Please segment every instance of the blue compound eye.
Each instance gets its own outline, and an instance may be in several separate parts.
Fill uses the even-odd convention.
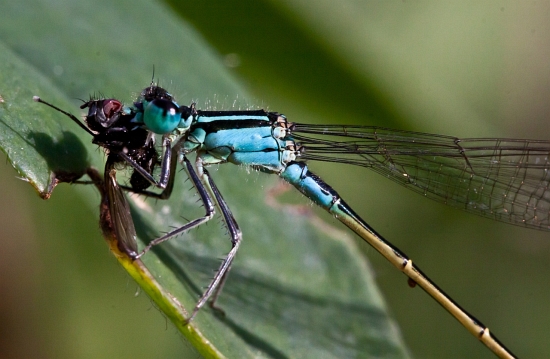
[[[158,134],[165,134],[170,133],[176,129],[181,119],[181,115],[179,111],[179,107],[171,101],[160,99],[155,99],[148,103],[145,108],[143,114],[143,121],[149,130]]]

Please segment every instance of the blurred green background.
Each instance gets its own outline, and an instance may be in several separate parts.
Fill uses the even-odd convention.
[[[550,4],[503,1],[409,2],[337,1],[244,1],[237,2],[205,1],[159,3],[201,33],[228,68],[258,100],[254,105],[281,112],[294,121],[318,123],[341,123],[375,125],[465,137],[518,137],[548,139],[550,111]],[[4,357],[29,357],[39,353],[46,357],[190,357],[197,356],[144,295],[136,295],[136,286],[115,262],[100,237],[97,221],[97,203],[87,204],[67,185],[58,186],[50,200],[42,202],[28,184],[15,178],[15,173],[8,163],[0,173],[2,186],[0,272],[0,354]],[[312,168],[341,193],[362,217],[409,256],[454,299],[488,326],[519,357],[544,358],[549,356],[550,311],[547,281],[550,246],[547,234],[494,222],[431,202],[364,169],[313,163]],[[484,358],[493,356],[420,289],[409,290],[406,279],[366,246],[362,246],[374,268],[378,283],[414,358]],[[9,31],[2,30],[0,36],[16,53],[32,54],[31,44],[10,44]],[[108,76],[89,85],[88,94],[101,89],[100,83],[114,81]],[[158,68],[161,78],[176,84],[181,80]],[[86,97],[79,90],[88,86],[71,77],[76,89],[75,97]],[[54,1],[40,2],[41,6],[59,7],[59,12],[68,10]],[[186,98],[194,98],[193,89],[185,89]],[[159,37],[168,36],[159,24]],[[173,47],[178,48],[178,38],[172,38]],[[69,71],[56,76],[78,75]],[[125,97],[141,88],[131,88]],[[4,13],[0,1],[0,22]],[[131,23],[132,17],[118,20]],[[25,24],[15,30],[25,32]],[[148,79],[150,74],[135,74]],[[38,6],[30,0],[26,6]],[[135,72],[144,70],[140,63]]]

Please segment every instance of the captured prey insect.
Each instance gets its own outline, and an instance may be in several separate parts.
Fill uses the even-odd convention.
[[[104,171],[104,178],[101,182],[104,200],[102,205],[108,206],[108,210],[102,212],[102,216],[109,216],[109,219],[102,218],[101,223],[112,225],[117,240],[119,249],[132,257],[137,255],[136,235],[129,207],[122,190],[116,179],[117,168],[127,163],[135,168],[129,180],[130,186],[124,188],[130,191],[160,198],[170,195],[171,185],[161,194],[145,191],[152,185],[148,179],[152,177],[153,170],[159,165],[159,156],[155,146],[155,138],[145,129],[132,122],[135,114],[123,106],[121,102],[115,99],[91,99],[80,106],[81,109],[89,108],[84,124],[73,115],[35,96],[33,100],[47,105],[69,117],[93,137],[93,143],[103,147],[108,154]],[[87,172],[97,186],[99,179],[94,176],[94,172]],[[165,161],[168,165],[171,161]]]
[[[501,358],[515,357],[489,331],[483,324],[465,311],[441,290],[402,252],[373,230],[331,187],[310,171],[304,160],[331,161],[367,167],[413,190],[438,201],[493,219],[540,230],[549,230],[550,198],[548,192],[550,143],[546,141],[503,139],[459,139],[453,137],[387,129],[377,127],[308,125],[289,122],[284,115],[275,112],[257,111],[201,111],[192,106],[179,106],[163,88],[153,85],[144,89],[132,108],[125,108],[120,112],[132,117],[131,123],[163,136],[162,172],[158,182],[151,177],[152,171],[141,167],[137,161],[123,151],[119,153],[120,158],[128,163],[149,182],[160,188],[170,189],[175,176],[173,156],[177,156],[184,165],[206,208],[206,215],[150,242],[135,258],[139,258],[154,246],[211,219],[214,213],[214,201],[218,204],[231,235],[232,248],[188,319],[190,321],[208,300],[215,301],[226,278],[243,236],[230,210],[204,166],[228,162],[252,167],[264,172],[278,175],[350,228],[423,289],[450,313],[469,331]],[[195,169],[189,161],[186,155],[196,151]]]

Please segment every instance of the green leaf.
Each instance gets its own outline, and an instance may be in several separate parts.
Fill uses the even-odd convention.
[[[77,178],[84,174],[85,169],[90,165],[85,148],[77,135],[70,131],[68,121],[43,120],[51,117],[51,112],[44,106],[34,106],[32,102],[33,95],[48,90],[51,100],[66,106],[68,102],[61,102],[63,97],[42,74],[16,55],[8,48],[0,43],[0,80],[3,85],[2,98],[0,105],[0,140],[2,144],[2,149],[7,155],[12,165],[22,177],[26,179],[39,193],[44,198],[48,198],[56,183],[55,177],[68,181]]]
[[[244,235],[244,241],[218,304],[226,313],[224,318],[217,317],[212,310],[203,309],[189,328],[181,325],[181,314],[192,310],[198,296],[219,264],[217,259],[229,250],[229,242],[219,219],[158,247],[143,258],[144,268],[139,262],[123,264],[135,277],[153,275],[139,283],[202,355],[210,357],[359,357],[407,357],[398,331],[387,313],[366,261],[346,234],[319,221],[307,205],[284,205],[272,189],[278,179],[237,167],[222,166],[210,170],[239,222]],[[89,142],[89,137],[65,116],[30,100],[34,94],[65,109],[77,113],[77,99],[99,92],[128,102],[150,81],[153,65],[156,70],[155,77],[182,103],[197,102],[200,108],[232,109],[255,107],[242,86],[230,75],[210,48],[191,27],[162,6],[141,1],[93,2],[46,2],[4,4],[0,35],[4,46],[0,68],[6,88],[1,90],[0,119],[2,126],[1,145],[21,176],[29,180],[45,198],[52,187],[53,174],[79,173],[91,163],[100,168],[102,156]],[[133,198],[135,223],[141,241],[148,241],[170,228],[203,214],[182,172],[175,193],[169,201],[155,201]],[[92,207],[98,205],[96,194],[86,199]],[[26,31],[20,31],[20,24],[27,26]]]

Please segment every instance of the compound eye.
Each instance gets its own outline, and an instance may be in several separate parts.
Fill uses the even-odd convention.
[[[106,118],[110,118],[114,116],[115,114],[120,112],[122,110],[123,106],[121,102],[115,99],[107,99],[103,101],[103,111],[105,115]]]
[[[155,99],[148,104],[144,110],[143,121],[149,130],[157,134],[166,134],[175,130],[178,126],[181,120],[181,113],[179,113],[179,107],[171,101],[163,99]]]

